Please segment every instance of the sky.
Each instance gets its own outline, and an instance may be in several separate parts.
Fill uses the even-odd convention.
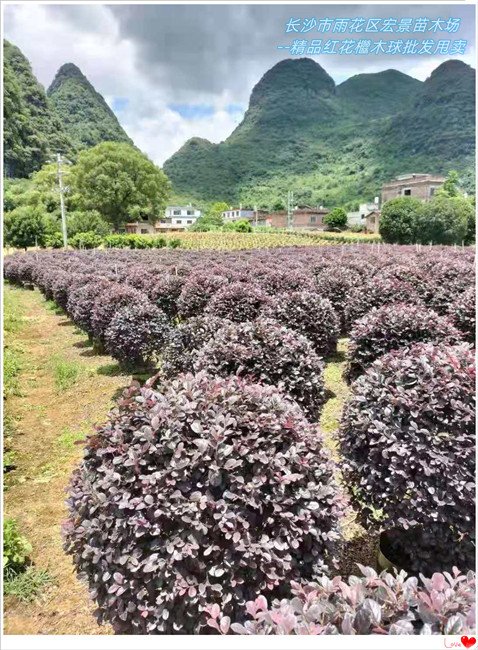
[[[291,4],[266,5],[220,4],[191,5],[77,4],[58,5],[29,2],[24,4],[4,4],[4,36],[20,48],[30,61],[37,79],[47,88],[58,69],[65,62],[75,63],[114,110],[121,124],[137,146],[159,165],[180,148],[190,137],[197,136],[216,142],[224,140],[242,120],[252,88],[266,71],[281,59],[292,58],[289,50],[279,50],[278,45],[291,45],[294,39],[339,38],[363,38],[361,34],[341,33],[334,35],[317,34],[317,28],[307,33],[285,32],[290,19],[298,19],[301,30],[305,20],[329,18],[421,18],[436,19],[461,18],[459,32],[448,34],[370,34],[370,38],[388,40],[402,38],[463,39],[468,41],[465,53],[459,56],[427,55],[311,55],[338,83],[356,74],[394,68],[424,81],[440,63],[449,58],[458,58],[472,65],[475,60],[474,5],[463,5],[315,4],[311,5]]]

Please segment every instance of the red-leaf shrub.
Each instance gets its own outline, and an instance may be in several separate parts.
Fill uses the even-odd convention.
[[[324,298],[329,299],[340,320],[341,331],[346,332],[345,308],[346,309],[348,295],[352,289],[362,282],[361,276],[349,268],[338,266],[328,266],[324,268],[322,267],[315,271],[316,275],[316,289],[318,294]]]
[[[252,320],[257,317],[263,308],[272,303],[272,300],[259,286],[252,283],[233,282],[220,289],[213,295],[206,308],[206,312],[212,315],[239,322]]]
[[[474,401],[475,374],[473,353],[466,344],[453,347],[443,344],[419,343],[410,348],[404,348],[381,357],[353,385],[353,393],[345,408],[340,430],[341,450],[345,461],[343,469],[344,477],[361,509],[364,520],[371,526],[377,523],[373,509],[382,513],[382,526],[407,528],[417,525],[427,526],[440,523],[464,534],[474,531],[475,406]]]
[[[394,575],[383,571],[379,576],[372,568],[358,565],[364,577],[351,576],[347,582],[338,576],[331,579],[324,577],[315,583],[305,584],[292,583],[293,599],[274,600],[270,606],[264,594],[247,604],[241,620],[250,617],[244,622],[231,622],[213,605],[209,607],[210,618],[208,622],[211,627],[224,634],[230,630],[236,634],[257,635],[324,635],[333,634],[356,635],[371,634],[394,635],[459,635],[475,632],[475,575],[472,571],[464,575],[454,568],[452,573],[434,573],[431,579],[410,577],[404,572]]]
[[[206,272],[202,272],[193,274],[188,278],[183,287],[177,303],[179,315],[186,318],[201,315],[212,296],[220,289],[229,283],[228,279],[220,275],[211,275]]]
[[[140,303],[127,305],[119,308],[115,313],[108,326],[104,335],[106,352],[121,363],[130,366],[146,365],[157,358],[160,352],[170,335],[171,325],[167,315],[151,303]]]
[[[114,315],[121,307],[135,305],[144,305],[145,307],[150,304],[147,298],[143,293],[127,285],[122,285],[115,283],[111,283],[96,299],[93,306],[91,318],[91,324],[93,335],[101,344],[104,344],[104,336],[109,325]]]
[[[475,288],[472,286],[461,294],[455,302],[449,307],[449,315],[457,328],[463,333],[464,339],[474,345],[476,338],[476,305]]]
[[[328,355],[336,350],[340,327],[339,319],[329,300],[323,298],[315,292],[304,290],[302,291],[293,291],[277,295],[273,305],[264,308],[264,315],[276,320],[291,329],[303,335],[311,341],[317,354]]]
[[[351,332],[347,356],[348,360],[346,375],[349,380],[353,379],[360,375],[368,366],[385,353],[419,342],[447,343],[451,345],[461,342],[462,336],[449,320],[422,306],[399,303],[394,303],[380,308],[371,310],[367,315],[355,322]]]
[[[69,292],[66,310],[76,325],[83,330],[91,337],[93,333],[91,323],[92,310],[96,299],[104,293],[112,283],[108,280],[100,278],[90,277],[87,284],[74,288]]]
[[[205,315],[191,318],[175,327],[170,333],[168,343],[164,349],[162,355],[161,372],[163,376],[170,378],[184,372],[192,372],[194,361],[200,349],[226,324],[232,322],[218,317]]]
[[[151,286],[147,294],[150,300],[156,304],[161,309],[171,318],[175,317],[178,312],[178,307],[177,303],[186,279],[183,275],[166,274],[157,279]]]
[[[369,312],[372,308],[399,302],[406,303],[420,303],[420,298],[412,285],[406,282],[386,277],[374,276],[363,282],[350,291],[347,297],[344,317],[346,322],[347,332],[353,326],[354,322]]]
[[[246,602],[264,592],[278,598],[286,593],[291,580],[314,579],[325,570],[324,564],[333,558],[343,511],[342,498],[334,478],[334,467],[315,429],[308,425],[299,408],[271,387],[251,384],[237,377],[221,379],[201,375],[184,375],[156,390],[153,379],[142,388],[130,388],[105,426],[89,439],[82,465],[74,474],[69,497],[69,518],[65,526],[65,547],[98,604],[99,621],[110,621],[116,633],[198,633],[207,628],[205,606],[216,603],[226,616],[238,617]]]
[[[213,375],[225,376],[235,374],[250,378],[254,381],[277,386],[285,391],[300,405],[311,420],[318,420],[325,398],[323,375],[324,364],[313,349],[312,344],[304,337],[272,320],[260,318],[252,322],[230,323],[220,329],[199,352],[194,362],[194,369],[204,370]]]

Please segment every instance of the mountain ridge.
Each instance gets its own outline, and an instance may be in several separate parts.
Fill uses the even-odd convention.
[[[92,146],[104,141],[114,141],[132,144],[132,141],[121,126],[116,116],[102,96],[94,87],[78,67],[72,63],[65,63],[60,67],[47,91],[47,95],[62,119],[66,130],[79,149]]]
[[[439,134],[435,134],[434,101],[426,93],[439,94],[437,88],[444,94],[444,111],[456,115],[457,101],[452,93],[461,88],[461,100],[469,102],[475,90],[465,63],[441,63],[427,81],[423,82],[394,69],[355,75],[338,85],[317,62],[306,59],[284,59],[266,72],[254,87],[243,120],[225,140],[216,144],[201,138],[191,138],[163,164],[177,192],[199,200],[222,200],[269,206],[291,189],[296,192],[297,199],[327,205],[335,205],[375,196],[382,182],[392,174],[414,172],[445,172],[451,168],[469,170],[473,158],[474,123],[467,108],[464,125],[453,120],[449,126],[443,125]],[[403,142],[409,140],[405,128],[409,121],[421,124],[422,139],[436,140],[429,156],[408,151]],[[464,159],[454,148],[451,152],[445,142],[461,133],[465,134],[461,139],[466,155]],[[420,121],[420,109],[427,119]],[[429,104],[425,111],[420,101]],[[448,92],[443,86],[456,88]]]

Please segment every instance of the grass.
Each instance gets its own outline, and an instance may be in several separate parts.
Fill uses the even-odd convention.
[[[320,426],[326,443],[333,453],[335,457],[338,457],[338,444],[336,440],[335,435],[339,428],[343,407],[348,396],[348,387],[343,378],[343,374],[346,363],[345,357],[348,343],[347,339],[344,338],[339,340],[336,353],[328,358],[325,368],[324,375],[325,387],[330,396],[324,406],[320,420]]]
[[[69,389],[77,383],[81,372],[81,367],[77,362],[58,357],[53,359],[52,364],[52,369],[56,391],[59,392],[63,392]]]
[[[62,431],[61,435],[57,438],[57,442],[59,446],[65,449],[70,450],[74,449],[77,443],[84,441],[86,437],[90,432],[86,432],[82,430],[76,431],[69,429],[71,428],[65,427]]]
[[[7,397],[10,395],[21,395],[19,378],[22,368],[22,349],[17,346],[7,345],[4,348],[3,370],[4,376],[4,396]]]
[[[5,596],[11,596],[16,598],[22,602],[27,603],[34,601],[42,594],[45,588],[54,582],[48,571],[30,566],[24,572],[8,576],[8,572],[5,578],[3,591]]]
[[[19,331],[24,321],[23,310],[22,310],[18,301],[12,293],[6,292],[4,294],[4,320],[3,325],[5,333],[15,333]]]

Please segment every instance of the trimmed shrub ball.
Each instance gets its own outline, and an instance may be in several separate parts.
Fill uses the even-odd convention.
[[[476,306],[475,302],[476,298],[474,285],[457,297],[459,298],[452,304],[449,310],[449,315],[457,329],[462,333],[465,340],[474,345],[476,338]]]
[[[192,274],[187,280],[183,287],[177,303],[179,316],[187,318],[202,314],[212,296],[220,289],[230,283],[226,277],[219,275],[210,275],[203,272]]]
[[[443,344],[420,343],[411,347],[392,352],[380,358],[353,385],[353,393],[345,408],[340,430],[341,450],[345,461],[344,476],[362,510],[363,519],[372,526],[377,522],[371,509],[382,510],[383,526],[408,528],[417,525],[444,524],[463,534],[474,531],[475,413],[474,395],[475,379],[474,356],[468,345],[450,346]]]
[[[249,321],[257,317],[263,308],[274,303],[272,299],[264,292],[262,288],[251,283],[233,282],[218,290],[213,296],[209,302],[206,309],[206,313],[223,318],[239,322]]]
[[[177,303],[186,279],[183,275],[165,274],[155,281],[147,292],[148,298],[167,314],[171,319],[177,315],[178,307]]]
[[[443,342],[452,345],[462,341],[461,333],[455,328],[449,320],[422,306],[395,303],[378,309],[374,309],[361,319],[356,321],[351,332],[349,346],[347,355],[348,361],[346,376],[348,380],[353,380],[358,376],[379,357],[388,352],[419,342]]]
[[[237,377],[211,378],[202,373],[182,376],[156,390],[153,377],[143,388],[129,388],[107,424],[88,440],[83,463],[73,476],[69,496],[69,518],[65,525],[65,546],[98,605],[99,621],[109,621],[116,633],[160,634],[208,632],[206,607],[216,604],[226,616],[239,617],[246,602],[264,592],[274,598],[287,594],[291,580],[312,579],[322,573],[336,551],[344,502],[334,478],[334,466],[316,431],[309,426],[298,407],[285,399],[274,387],[251,384]]]
[[[232,323],[230,321],[217,317],[205,315],[191,318],[182,323],[171,331],[168,343],[164,349],[162,355],[161,372],[163,376],[170,378],[184,372],[191,372],[193,369],[193,364],[201,348],[226,324]]]
[[[151,303],[147,304],[140,303],[127,305],[118,309],[111,320],[104,335],[106,351],[122,364],[129,366],[140,366],[145,365],[155,360],[169,337],[171,328],[169,319],[165,313]]]
[[[221,328],[199,352],[194,363],[195,371],[204,370],[213,375],[226,376],[230,374],[236,374],[249,378],[253,381],[277,386],[286,392],[301,406],[308,417],[314,421],[318,421],[325,398],[323,375],[324,365],[321,359],[314,351],[311,343],[304,337],[272,320],[262,318],[252,322],[232,323]]]
[[[346,331],[346,325],[345,312],[348,296],[351,290],[363,281],[360,275],[355,271],[349,268],[340,266],[329,265],[316,269],[316,290],[319,295],[324,298],[329,299],[340,320],[341,333]]]
[[[69,294],[73,289],[88,283],[89,279],[87,275],[60,271],[54,275],[56,276],[51,284],[51,288],[52,298],[59,307],[66,311]]]
[[[379,576],[374,569],[358,564],[362,576],[350,576],[347,581],[338,576],[331,580],[325,577],[315,583],[303,584],[295,583],[291,585],[293,599],[276,600],[269,604],[264,594],[246,604],[245,621],[231,623],[216,606],[211,606],[208,625],[223,634],[233,633],[247,635],[362,635],[366,634],[409,635],[427,634],[436,635],[473,633],[475,629],[475,594],[476,580],[473,571],[463,575],[455,568],[450,572],[433,574],[432,579],[409,577],[402,571],[397,575],[383,571]]]
[[[338,337],[340,328],[339,319],[329,300],[323,298],[315,292],[303,290],[305,291],[295,291],[279,294],[276,299],[275,304],[264,309],[264,315],[274,319],[291,329],[303,335],[311,341],[316,352],[323,355],[330,354],[336,350]]]
[[[392,278],[374,276],[349,292],[344,315],[347,331],[353,326],[354,322],[369,312],[372,308],[399,302],[420,304],[420,299],[414,287],[409,283]]]
[[[121,285],[117,283],[111,283],[96,299],[94,303],[91,318],[91,326],[94,338],[102,345],[104,345],[104,337],[107,329],[114,315],[121,307],[135,305],[149,306],[150,302],[142,292],[127,285]]]
[[[93,334],[91,322],[92,310],[96,299],[104,293],[112,283],[107,279],[90,277],[88,283],[80,287],[76,287],[69,292],[66,310],[76,325],[90,336]]]

